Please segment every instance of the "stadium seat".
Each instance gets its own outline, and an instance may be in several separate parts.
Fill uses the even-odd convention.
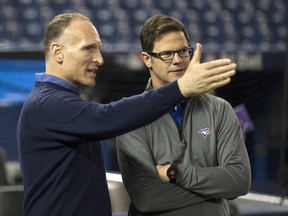
[[[59,0],[53,0],[49,1],[41,0],[2,0],[0,3],[0,30],[2,43],[10,44],[15,47],[19,43],[30,43],[39,44],[43,39],[43,34],[45,27],[52,17],[59,13],[78,11],[90,17],[95,25],[99,30],[104,41],[109,44],[130,43],[134,45],[139,42],[139,31],[147,18],[159,13],[170,15],[182,21],[189,31],[192,40],[202,42],[203,44],[212,42],[219,44],[245,43],[258,45],[263,44],[279,44],[283,45],[287,39],[288,32],[287,27],[287,1],[283,0],[257,0],[253,1],[245,0],[241,1],[235,0],[228,0],[224,1],[216,0],[179,0],[175,1],[171,0],[161,0],[157,1],[149,0],[85,0],[81,1]]]

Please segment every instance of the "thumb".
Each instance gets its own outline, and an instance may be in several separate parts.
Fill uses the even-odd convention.
[[[193,57],[191,61],[193,63],[200,63],[200,61],[202,53],[202,45],[200,43],[196,43],[196,48],[194,52]]]

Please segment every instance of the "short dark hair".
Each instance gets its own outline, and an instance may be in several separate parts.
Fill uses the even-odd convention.
[[[161,14],[157,14],[159,15],[154,15],[154,16],[145,21],[144,25],[140,33],[140,39],[143,52],[144,51],[151,51],[153,50],[155,41],[159,39],[165,34],[171,32],[176,32],[180,31],[183,32],[188,43],[189,43],[189,36],[188,32],[182,22],[170,16]]]
[[[64,31],[69,25],[72,22],[70,21],[81,20],[86,20],[91,22],[91,20],[87,17],[79,13],[75,13],[77,12],[73,13],[66,13],[60,14],[54,17],[47,26],[44,37],[44,47],[43,52],[46,57],[48,53],[50,45],[51,45],[52,41],[60,37]]]

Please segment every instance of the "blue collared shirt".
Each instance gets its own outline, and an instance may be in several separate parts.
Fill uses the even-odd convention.
[[[79,96],[80,92],[80,88],[76,86],[71,84],[60,78],[49,74],[43,73],[36,73],[36,82],[50,82],[68,89],[78,94]]]
[[[178,124],[178,127],[180,127],[182,122],[183,115],[185,106],[187,102],[187,99],[185,99],[179,103],[174,109],[170,111],[171,115],[174,117]]]

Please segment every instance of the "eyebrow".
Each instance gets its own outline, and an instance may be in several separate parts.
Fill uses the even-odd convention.
[[[90,43],[92,44],[87,44],[83,46],[83,49],[87,48],[91,48],[89,47],[94,48],[100,49],[102,47],[102,43],[99,45],[98,45],[94,43]]]
[[[183,48],[177,49],[172,50],[172,49],[160,51],[159,52],[151,51],[152,52],[157,53],[168,52],[173,51],[171,52],[178,51],[179,51],[183,49],[189,49],[187,48],[192,47],[188,45],[186,46],[181,47]]]

